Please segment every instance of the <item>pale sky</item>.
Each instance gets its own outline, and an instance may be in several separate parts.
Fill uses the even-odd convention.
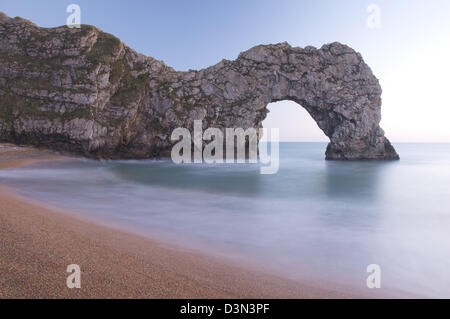
[[[429,1],[428,9],[422,15],[417,4],[404,5],[401,11],[389,11],[389,6],[381,6],[381,29],[368,29],[364,31],[367,37],[374,37],[380,43],[364,53],[363,56],[379,80],[383,90],[382,119],[381,125],[389,139],[394,142],[450,142],[450,100],[448,96],[450,91],[450,0],[445,3]],[[280,128],[280,139],[286,141],[329,141],[304,109],[298,109],[296,103],[287,101],[269,105],[270,115],[263,124],[266,128],[275,127]],[[390,32],[399,33],[400,43],[394,44]],[[403,42],[400,34],[404,34],[406,38]],[[392,46],[385,45],[384,41]],[[421,1],[409,1],[413,3]]]
[[[66,7],[73,2],[81,6],[81,23],[95,25],[107,32],[114,34],[137,51],[164,61],[178,70],[199,69],[215,64],[223,58],[234,60],[239,53],[255,45],[287,41],[294,46],[304,47],[308,45],[319,47],[326,43],[338,41],[350,46],[360,53],[379,79],[383,89],[382,126],[388,138],[394,142],[450,142],[450,102],[448,98],[450,69],[450,0],[279,0],[275,1],[267,0],[131,0],[127,1],[85,0],[13,0],[0,0],[0,10],[11,16],[20,16],[31,20],[41,26],[53,27],[65,24],[67,16]],[[305,111],[290,102],[282,102],[272,111],[264,124],[268,126],[279,127],[282,140],[305,141],[327,140],[324,135]],[[369,15],[367,8],[372,4],[377,5],[380,10],[379,28],[370,28],[367,22]]]

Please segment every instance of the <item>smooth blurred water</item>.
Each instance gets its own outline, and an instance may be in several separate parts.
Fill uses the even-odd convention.
[[[190,164],[176,165],[169,161],[109,161],[103,162],[80,159],[63,162],[41,164],[37,167],[8,171],[0,171],[0,182],[17,187],[23,194],[73,211],[85,217],[117,223],[128,229],[150,236],[165,236],[178,243],[231,258],[240,258],[265,267],[289,278],[298,279],[311,278],[366,289],[366,267],[370,264],[380,264],[382,272],[382,289],[402,291],[432,297],[450,297],[450,174],[450,144],[401,144],[395,145],[403,160],[396,162],[329,162],[324,160],[325,143],[282,143],[280,147],[280,171],[274,175],[261,175],[257,164]]]

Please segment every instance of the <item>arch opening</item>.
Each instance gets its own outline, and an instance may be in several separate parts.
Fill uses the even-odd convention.
[[[262,127],[266,129],[278,128],[279,132],[280,142],[330,142],[330,140],[320,128],[317,123],[303,106],[294,101],[286,100],[269,103],[267,106],[268,113],[262,123]],[[270,138],[269,134],[265,134],[261,140],[261,142],[267,142]]]

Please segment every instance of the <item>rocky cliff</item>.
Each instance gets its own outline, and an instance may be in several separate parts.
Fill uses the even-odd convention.
[[[258,46],[240,54],[235,61],[224,60],[216,65],[199,71],[179,72],[157,60],[135,52],[115,37],[92,26],[71,29],[65,26],[56,28],[41,28],[22,18],[12,18],[0,13],[0,140],[23,144],[36,145],[101,158],[146,158],[166,155],[173,144],[169,138],[176,127],[193,128],[193,120],[203,120],[204,127],[226,127],[259,128],[268,113],[267,104],[282,100],[293,100],[306,109],[330,140],[326,153],[327,159],[348,160],[371,159],[399,159],[397,154],[379,126],[381,115],[381,87],[360,55],[347,46],[337,43],[325,45],[319,49],[313,47],[295,48],[285,43]]]

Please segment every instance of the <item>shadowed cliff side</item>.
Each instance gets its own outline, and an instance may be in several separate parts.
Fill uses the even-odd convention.
[[[337,43],[328,44],[319,49],[311,47],[295,48],[286,43],[258,46],[240,54],[235,61],[224,60],[216,65],[199,71],[177,72],[160,61],[137,53],[115,37],[92,26],[82,25],[80,29],[66,27],[40,28],[28,21],[20,18],[12,19],[0,12],[0,140],[22,144],[30,144],[100,158],[147,158],[167,155],[173,144],[169,138],[176,127],[185,127],[192,130],[194,120],[203,120],[204,128],[215,127],[223,129],[229,127],[258,128],[267,115],[267,105],[275,101],[292,100],[304,107],[330,139],[326,154],[327,159],[340,160],[359,160],[368,159],[387,160],[399,158],[379,125],[381,118],[381,87],[360,54],[347,46]]]

